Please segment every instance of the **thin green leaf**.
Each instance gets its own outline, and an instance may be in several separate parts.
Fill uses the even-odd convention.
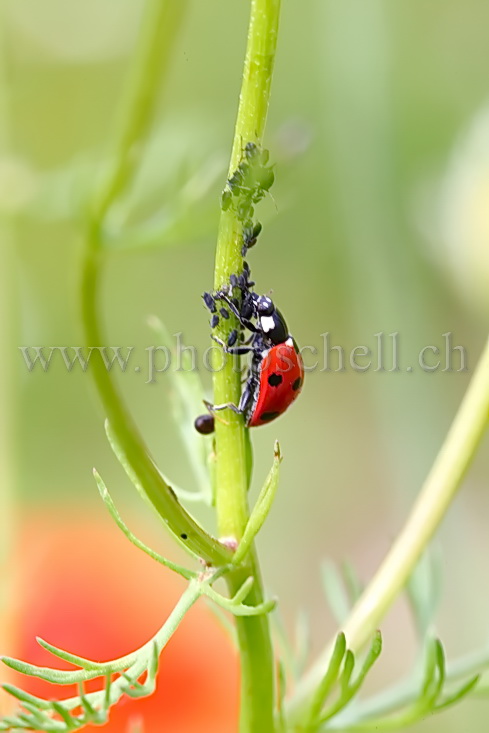
[[[232,560],[232,564],[239,564],[243,560],[250,549],[256,536],[263,525],[269,513],[275,497],[279,480],[279,468],[282,459],[278,442],[276,442],[274,448],[274,458],[272,467],[249,518],[247,525],[242,538]]]
[[[234,599],[229,599],[224,597],[219,593],[215,591],[207,584],[203,584],[202,589],[203,594],[207,595],[213,601],[224,609],[231,612],[234,616],[256,616],[266,614],[272,611],[276,606],[276,600],[272,600],[264,602],[255,606],[249,606],[242,604],[236,604]]]
[[[102,724],[106,721],[108,709],[120,699],[124,693],[137,697],[150,694],[154,690],[157,671],[159,654],[171,637],[188,610],[202,594],[205,583],[193,579],[168,618],[152,639],[135,652],[100,665],[97,669],[69,671],[38,667],[8,658],[4,658],[5,664],[20,672],[59,684],[80,683],[86,680],[103,676],[105,680],[105,688],[84,695],[81,683],[79,696],[72,698],[53,702],[37,698],[9,685],[5,685],[4,689],[18,699],[25,708],[29,707],[30,717],[20,714],[15,718],[5,718],[0,721],[0,730],[5,729],[5,724],[9,721],[9,727],[26,728],[28,717],[31,723],[29,729],[52,731],[68,731],[80,727],[81,723],[92,722]],[[64,652],[50,645],[45,647],[60,653],[68,660],[86,663],[91,666],[100,664]],[[83,707],[84,716],[73,715],[74,709]],[[50,711],[57,713],[63,720],[59,721],[49,716]],[[117,671],[122,675],[112,683],[112,675]],[[138,681],[144,674],[146,678],[144,685]]]
[[[246,598],[251,590],[254,583],[254,578],[250,576],[243,583],[235,594],[232,599],[230,599],[233,605],[238,605],[242,603]]]
[[[382,639],[381,632],[377,630],[373,638],[371,645],[363,663],[360,672],[350,687],[350,698],[353,697],[363,684],[369,672],[379,657],[382,651]]]
[[[17,687],[7,683],[6,683],[1,686],[6,692],[24,704],[25,703],[31,704],[38,709],[50,709],[50,702],[26,692]]]
[[[108,710],[110,706],[111,697],[112,681],[112,677],[111,673],[107,673],[105,678],[104,699],[104,710]]]
[[[436,672],[434,676],[434,682],[430,691],[426,695],[426,702],[429,708],[431,708],[439,697],[444,685],[446,674],[446,669],[444,649],[440,640],[436,638],[434,648],[435,648]]]
[[[278,733],[285,733],[286,729],[286,724],[284,706],[284,702],[287,689],[287,679],[285,666],[282,660],[278,660],[278,692],[277,696],[278,716]]]
[[[437,664],[437,654],[436,639],[431,638],[427,640],[425,648],[425,658],[422,684],[420,692],[420,700],[424,699],[429,695],[435,680]]]
[[[314,726],[315,723],[319,721],[320,715],[326,701],[330,694],[333,687],[337,681],[341,666],[345,656],[346,650],[346,639],[344,633],[340,632],[337,636],[335,642],[328,667],[312,698],[309,711],[306,717],[309,726]]]
[[[84,692],[82,685],[80,683],[80,691],[79,695],[82,708],[83,708],[85,720],[88,722],[99,722],[100,714],[92,705],[90,701]]]
[[[342,691],[346,692],[348,690],[349,684],[353,671],[355,664],[355,657],[353,653],[350,649],[347,649],[344,660],[343,669],[340,676],[339,681],[340,686]]]
[[[41,667],[8,657],[1,657],[1,661],[7,666],[19,673],[38,678],[54,684],[65,685],[74,684],[96,678],[101,674],[100,670],[79,670],[73,671],[65,670],[61,670],[45,667]]]
[[[64,708],[62,704],[57,702],[58,701],[53,701],[52,704],[54,711],[62,718],[66,725],[68,730],[73,730],[78,727],[76,723],[73,719],[69,712]]]
[[[417,699],[399,714],[367,721],[352,727],[361,730],[396,730],[412,724],[420,720],[428,713],[436,709],[435,704],[442,690],[445,679],[445,658],[442,643],[437,639],[429,639],[425,649],[425,665],[422,683]]]
[[[96,662],[73,654],[56,647],[39,637],[36,638],[37,643],[43,648],[49,652],[54,656],[81,668],[87,670],[95,670],[99,673],[104,671],[106,665],[103,663]]]
[[[397,711],[412,707],[420,697],[419,674],[412,673],[408,678],[365,700],[353,710],[343,711],[335,721],[335,729],[340,727],[347,728],[354,724],[357,728],[360,723],[363,729],[366,723],[361,721],[382,721]],[[484,670],[489,665],[489,656],[487,650],[477,650],[449,664],[446,676],[447,682],[461,681],[463,691],[465,686],[475,682],[479,676],[478,670]],[[475,690],[468,690],[478,696],[479,687],[475,687]],[[436,710],[443,705],[443,701],[436,705]],[[450,694],[446,699],[452,698]]]
[[[439,692],[440,679],[444,677],[444,659],[443,648],[438,639],[430,639],[426,647],[426,656],[424,677],[420,695],[419,704],[424,705],[429,704],[433,698],[433,694]],[[440,663],[442,667],[440,671]]]
[[[431,550],[422,556],[407,584],[406,591],[413,615],[417,632],[420,639],[424,639],[430,630],[440,600],[442,583],[441,576],[441,562],[438,554]]]
[[[168,560],[148,547],[131,532],[120,516],[107,488],[103,480],[95,469],[93,469],[94,477],[101,497],[117,525],[129,540],[133,544],[159,563],[172,570],[188,580],[197,577],[197,573],[189,570]],[[73,663],[78,664],[78,662]]]
[[[126,474],[140,495],[147,504],[153,508],[153,507],[138,477],[132,468],[127,459],[126,455],[119,444],[111,428],[109,421],[106,419],[104,423],[105,430],[108,441],[111,448],[118,461],[124,470]]]
[[[137,475],[133,470],[127,458],[125,453],[119,444],[116,437],[112,431],[109,421],[105,420],[105,432],[110,445],[116,457],[139,494],[148,506],[154,510],[155,506],[149,498]],[[188,553],[198,557],[191,549],[187,543],[182,542],[178,536],[174,534],[175,539],[182,545]],[[170,483],[153,461],[154,468],[159,474],[167,486],[170,487]],[[179,498],[173,488],[170,488],[174,498],[178,502]],[[180,488],[180,494],[185,493]],[[162,516],[157,512],[160,517]]]
[[[170,396],[174,421],[180,433],[182,442],[199,487],[200,492],[185,492],[186,497],[195,501],[203,501],[208,504],[212,504],[212,490],[209,476],[209,472],[214,440],[213,436],[202,436],[195,430],[194,423],[195,419],[202,411],[205,390],[199,372],[192,362],[193,358],[188,351],[182,348],[176,351],[174,341],[161,320],[155,316],[149,316],[148,324],[164,346],[172,354],[172,366],[166,373],[171,386]]]
[[[456,690],[445,697],[444,698],[441,703],[437,704],[434,708],[435,711],[441,711],[453,705],[471,693],[475,688],[480,679],[480,675],[476,675],[470,679]]]
[[[382,638],[379,630],[377,631],[373,638],[371,645],[362,665],[359,673],[352,684],[349,683],[355,666],[355,658],[350,649],[346,652],[342,674],[339,680],[341,691],[339,698],[326,712],[321,718],[320,722],[323,723],[331,719],[347,706],[357,693],[363,684],[370,670],[381,654],[382,648]]]
[[[347,561],[343,561],[341,564],[342,575],[347,590],[351,608],[356,603],[361,596],[364,590],[364,585],[360,579],[353,565]]]
[[[137,680],[132,679],[130,675],[125,673],[121,676],[126,680],[127,684],[122,687],[124,694],[125,694],[133,698],[138,698],[148,696],[154,690],[154,685],[149,684],[149,685],[139,683]]]
[[[336,565],[330,561],[322,563],[321,572],[321,576],[323,588],[330,609],[337,624],[341,626],[348,616],[351,609],[351,605],[346,592],[344,583]]]
[[[150,660],[150,663],[148,667],[148,678],[155,681],[158,670],[159,664],[159,653],[157,645],[155,641],[152,646],[152,652]]]
[[[354,687],[349,684],[355,665],[355,658],[353,653],[351,650],[347,650],[345,655],[343,667],[339,680],[340,690],[340,694],[337,700],[326,710],[325,714],[320,717],[320,722],[323,723],[333,718],[349,703],[355,692]]]
[[[32,718],[39,723],[43,723],[46,718],[45,712],[41,711],[34,705],[24,701],[23,706],[27,712],[31,714]]]

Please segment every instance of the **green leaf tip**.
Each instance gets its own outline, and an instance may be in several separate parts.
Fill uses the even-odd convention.
[[[36,642],[43,648],[56,657],[76,666],[83,668],[81,669],[98,671],[105,668],[106,665],[72,654],[53,645],[44,640],[40,637],[36,637]]]
[[[337,681],[341,666],[345,656],[346,650],[346,638],[344,632],[340,631],[336,637],[335,641],[327,669],[320,682],[313,694],[308,711],[306,714],[307,725],[312,728],[318,723],[322,709],[334,686]]]
[[[481,678],[481,674],[477,674],[471,678],[457,689],[445,697],[443,701],[435,706],[434,710],[439,711],[443,710],[453,705],[468,695],[474,690]]]
[[[282,458],[279,444],[277,440],[274,445],[274,458],[271,470],[262,488],[246,525],[246,527],[238,547],[232,559],[232,564],[236,565],[242,562],[251,548],[255,538],[263,525],[270,511],[276,495],[279,481],[279,468]]]
[[[98,473],[96,469],[93,469],[94,477],[101,497],[108,509],[110,514],[119,528],[129,541],[156,561],[166,567],[188,580],[196,577],[197,573],[172,562],[150,548],[132,533],[122,519],[115,505],[104,481]],[[79,662],[72,662],[76,664]]]
[[[127,458],[126,453],[110,423],[106,419],[105,429],[108,441],[116,457],[141,497],[155,510],[163,524],[193,557],[202,558],[215,565],[224,565],[231,559],[231,553],[214,538],[206,532],[203,528],[183,507],[174,491],[149,455],[145,455],[150,467],[150,475],[144,487],[140,478]],[[188,541],[182,543],[181,538],[184,533],[187,537]]]

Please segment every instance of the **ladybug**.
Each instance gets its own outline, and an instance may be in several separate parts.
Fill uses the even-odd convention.
[[[268,423],[282,414],[295,400],[302,389],[304,374],[303,362],[296,342],[289,332],[283,316],[268,296],[258,295],[243,286],[241,307],[230,297],[235,281],[235,277],[229,291],[217,291],[213,296],[214,301],[224,301],[240,322],[241,326],[253,332],[249,344],[235,345],[237,338],[237,332],[232,330],[227,344],[213,336],[227,353],[239,355],[252,354],[250,370],[238,406],[231,403],[216,405],[205,403],[211,413],[225,409],[232,409],[235,413],[244,415],[246,427],[254,427]],[[203,422],[201,416],[196,420],[195,427],[200,432],[204,432],[199,428],[205,424],[206,434],[211,432],[209,421]]]

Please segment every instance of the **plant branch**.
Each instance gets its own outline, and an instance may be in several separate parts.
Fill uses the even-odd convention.
[[[349,647],[356,651],[363,646],[375,630],[410,576],[445,515],[475,454],[489,422],[489,344],[488,340],[458,412],[410,515],[402,531],[374,577],[353,609],[343,628]],[[319,658],[297,689],[296,693],[290,703],[290,711],[296,713],[317,685],[327,667],[331,652],[329,646],[327,651]]]
[[[251,142],[261,147],[268,109],[272,74],[275,56],[280,8],[280,0],[251,0],[251,11],[246,54],[240,98],[228,176],[232,176],[240,161],[246,144]],[[241,662],[241,733],[274,731],[274,663],[268,618],[262,615],[257,617],[237,619],[237,631]],[[227,410],[226,423],[216,420],[216,506],[220,536],[231,536],[238,540],[242,539],[249,517],[247,497],[251,456],[248,434],[244,427],[243,418]],[[214,283],[216,289],[228,283],[231,274],[242,272],[243,223],[232,205],[222,210],[218,234]],[[242,566],[228,575],[228,586],[232,596],[250,575],[255,580],[247,600],[252,605],[260,605],[263,601],[263,587],[255,550],[252,546]],[[229,359],[224,368],[214,373],[214,398],[216,403],[230,402],[238,404],[241,391],[240,372],[233,369],[233,362]],[[233,316],[220,331],[218,335],[226,341],[229,331],[237,325]]]
[[[110,209],[132,181],[142,147],[153,118],[157,100],[157,93],[168,74],[172,49],[183,19],[188,0],[181,0],[177,3],[167,0],[148,0],[135,53],[135,58],[121,110],[120,122],[112,159],[91,200],[87,217],[83,270],[82,297],[83,324],[87,346],[102,346],[104,342],[98,314],[98,306],[105,225]],[[216,565],[226,564],[231,558],[230,552],[207,534],[180,505],[174,492],[161,476],[148,453],[142,438],[132,420],[111,377],[100,358],[91,361],[95,383],[112,429],[132,470],[138,477],[147,496],[172,533],[193,553]]]

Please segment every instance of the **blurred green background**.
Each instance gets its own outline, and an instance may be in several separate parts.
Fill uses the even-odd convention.
[[[314,371],[308,374],[301,399],[280,421],[253,433],[256,489],[267,471],[275,437],[280,440],[285,458],[279,496],[259,543],[266,582],[279,597],[288,627],[301,607],[309,610],[317,650],[335,629],[322,594],[319,569],[322,558],[351,561],[365,582],[371,577],[397,533],[445,435],[484,342],[489,304],[489,162],[488,5],[484,0],[415,2],[411,0],[285,0],[266,141],[276,165],[276,185],[258,213],[265,230],[248,258],[260,292],[272,292],[299,344],[323,349],[323,332],[348,353],[356,345],[375,347],[375,333],[399,332],[401,371]],[[127,482],[105,442],[101,412],[88,375],[53,364],[49,372],[27,371],[17,345],[80,345],[82,340],[77,297],[81,246],[80,208],[104,161],[122,86],[130,63],[142,2],[131,0],[4,0],[1,7],[0,70],[0,175],[2,344],[1,429],[2,537],[7,552],[13,505],[18,520],[45,507],[82,507],[109,522],[91,478],[95,464],[113,491],[122,513],[130,512],[143,531],[155,533],[159,526]],[[245,43],[249,4],[243,0],[193,0],[177,47],[171,76],[135,188],[113,217],[113,251],[107,256],[104,309],[108,344],[134,346],[144,369],[119,376],[119,384],[160,466],[179,485],[191,489],[193,480],[170,415],[168,379],[163,375],[153,384],[145,384],[146,347],[155,342],[146,317],[157,313],[171,333],[182,332],[186,343],[203,350],[209,343],[208,320],[199,295],[211,287],[219,201],[232,135]],[[444,587],[437,625],[451,657],[480,646],[489,636],[486,572],[489,456],[486,441],[436,540],[442,552]],[[373,676],[372,690],[411,668],[415,654],[414,632],[403,600],[385,620],[385,655]],[[449,371],[423,372],[417,365],[418,351],[428,344],[444,349],[443,333],[450,331],[469,356],[467,372]],[[421,731],[486,731],[487,703],[466,701],[460,708],[418,726]]]

